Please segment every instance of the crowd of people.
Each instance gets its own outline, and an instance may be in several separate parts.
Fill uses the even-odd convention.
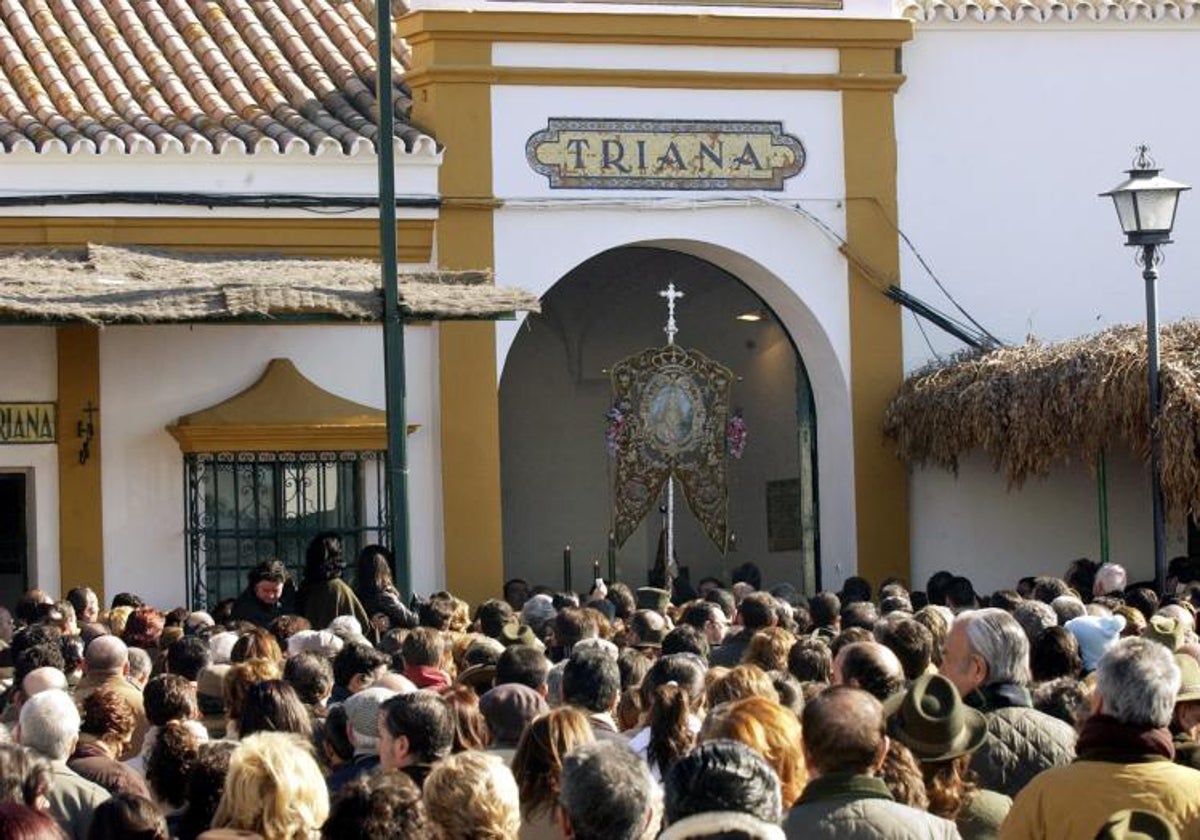
[[[34,589],[0,612],[0,840],[220,838],[402,840],[636,840],[824,838],[1065,838],[1200,838],[1200,642],[1195,635],[1200,563],[1174,561],[1166,593],[1128,580],[1122,567],[1077,560],[1060,577],[1023,578],[1014,589],[979,596],[968,579],[939,571],[917,592],[892,579],[877,587],[858,577],[806,599],[788,584],[766,590],[753,563],[675,591],[600,581],[585,595],[508,580],[502,596],[472,607],[446,591],[407,601],[393,584],[387,550],[375,545],[359,553],[351,587],[336,533],[314,538],[298,585],[278,560],[256,565],[242,594],[207,611],[162,610],[131,593],[118,593],[105,610],[90,588],[74,588],[60,600]]]

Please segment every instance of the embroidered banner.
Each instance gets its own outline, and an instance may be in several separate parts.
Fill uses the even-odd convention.
[[[615,428],[614,455],[616,459],[613,528],[616,544],[622,546],[656,504],[667,480],[673,477],[678,480],[688,504],[705,532],[724,555],[728,544],[726,431],[733,375],[729,369],[696,351],[670,345],[637,353],[615,365],[612,371],[614,400],[622,418]]]
[[[647,120],[574,118],[549,118],[546,129],[533,134],[526,143],[526,158],[532,169],[546,176],[552,189],[782,190],[786,179],[798,174],[805,165],[806,152],[800,139],[784,132],[781,122],[759,121]]]

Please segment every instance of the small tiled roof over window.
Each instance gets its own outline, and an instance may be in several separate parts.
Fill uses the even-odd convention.
[[[353,154],[370,151],[377,140],[375,83],[376,49],[373,0],[0,0],[0,152],[25,151],[79,153],[274,153]],[[422,136],[405,122],[410,104],[405,87],[397,76],[392,106],[397,117],[396,134],[410,151]],[[397,70],[404,67],[405,49],[397,41]]]

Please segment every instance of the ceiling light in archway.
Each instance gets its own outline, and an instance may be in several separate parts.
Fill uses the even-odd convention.
[[[763,310],[760,309],[746,312],[735,316],[737,320],[745,322],[760,322],[767,319],[767,313]]]

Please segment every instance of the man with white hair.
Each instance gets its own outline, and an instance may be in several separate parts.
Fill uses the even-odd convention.
[[[1021,791],[1000,831],[1001,840],[1036,838],[1051,840],[1093,840],[1112,814],[1128,809],[1151,811],[1173,823],[1181,838],[1200,838],[1200,772],[1173,762],[1174,751],[1169,726],[1181,677],[1170,650],[1154,641],[1133,637],[1117,642],[1102,658],[1097,669],[1092,714],[1081,731],[1076,762],[1041,773]]]
[[[74,751],[82,722],[75,704],[64,691],[48,690],[29,698],[22,706],[19,718],[18,739],[21,744],[49,761],[51,765],[52,781],[48,795],[50,813],[65,831],[76,840],[86,840],[95,809],[111,796],[105,789],[85,779],[67,767],[67,759]]]
[[[966,704],[984,713],[990,736],[974,754],[971,766],[983,788],[1013,797],[1037,774],[1049,768],[1067,764],[1074,758],[1075,731],[1070,725],[1034,709],[1027,686],[1031,679],[1028,638],[1015,618],[1004,610],[988,608],[960,613],[947,634],[940,673],[952,681]]]
[[[98,688],[111,688],[128,703],[135,716],[135,728],[132,741],[122,759],[127,759],[140,753],[145,735],[149,727],[146,717],[142,692],[130,679],[130,664],[129,649],[118,636],[107,635],[94,638],[87,646],[84,653],[84,676],[80,681],[74,694],[79,704]]]

